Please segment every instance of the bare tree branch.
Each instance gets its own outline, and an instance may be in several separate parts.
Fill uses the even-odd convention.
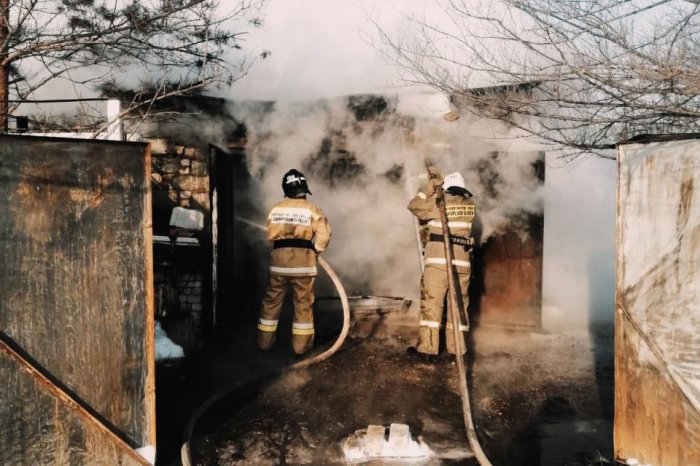
[[[259,16],[266,0],[240,0],[220,2],[211,0],[0,0],[0,9],[3,14],[0,20],[0,84],[5,82],[0,91],[0,121],[6,128],[7,118],[21,102],[58,79],[74,80],[85,88],[83,92],[93,92],[108,78],[125,87],[139,86],[141,82],[167,82],[168,96],[175,92],[184,93],[199,91],[206,86],[231,83],[244,76],[256,59],[254,55],[242,51],[246,30],[260,24]],[[150,99],[162,93],[148,93]],[[231,55],[238,50],[238,58]]]
[[[410,34],[391,35],[376,21],[376,45],[386,58],[404,70],[406,82],[426,84],[456,97],[466,111],[506,121],[558,149],[568,149],[569,156],[592,151],[609,158],[604,149],[638,133],[699,132],[700,125],[700,3],[669,0],[645,1],[635,0],[439,0],[444,16],[443,21],[412,16],[406,18]],[[537,83],[533,86],[519,87],[528,83]]]

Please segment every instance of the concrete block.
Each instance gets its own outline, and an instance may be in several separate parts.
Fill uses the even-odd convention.
[[[195,192],[208,192],[209,184],[209,179],[206,177],[196,177],[189,175],[180,175],[175,178],[175,183],[178,188],[182,190],[189,190]]]
[[[405,424],[392,423],[390,426],[389,438],[388,441],[390,447],[394,449],[401,450],[407,449],[411,440],[409,426]]]
[[[179,207],[175,207],[172,212],[169,225],[191,230],[200,231],[203,229],[204,223],[204,216],[202,212]]]
[[[384,426],[376,425],[369,425],[367,429],[367,433],[365,437],[365,454],[370,457],[374,457],[381,456],[384,449],[386,429]]]
[[[209,194],[207,193],[193,193],[192,198],[192,199],[198,206],[199,207],[205,210],[209,211],[210,207],[210,203]]]
[[[175,158],[166,158],[161,161],[161,169],[163,173],[172,174],[178,173],[180,168],[179,159]]]

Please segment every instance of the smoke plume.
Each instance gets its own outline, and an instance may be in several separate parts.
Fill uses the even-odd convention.
[[[259,105],[235,103],[232,114],[246,125],[248,168],[262,197],[258,199],[265,212],[282,198],[281,177],[288,169],[297,168],[305,173],[313,195],[309,198],[325,211],[334,230],[327,258],[344,280],[349,293],[417,297],[420,269],[414,219],[406,206],[424,180],[425,159],[429,157],[444,174],[460,171],[474,197],[483,227],[482,241],[513,222],[513,218],[524,213],[541,214],[543,207],[543,187],[532,166],[543,157],[541,153],[520,139],[506,138],[509,130],[501,125],[463,116],[454,122],[442,117],[451,109],[445,97],[432,94],[398,96],[358,96],[300,103],[276,103],[272,109],[261,112]],[[484,134],[500,136],[485,140]]]

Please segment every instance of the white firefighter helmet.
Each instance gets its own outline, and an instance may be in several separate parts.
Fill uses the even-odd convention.
[[[461,195],[467,198],[474,196],[466,188],[464,179],[459,172],[454,172],[445,176],[442,186],[444,191],[450,193],[450,194]]]
[[[451,187],[458,187],[466,190],[465,182],[462,176],[459,172],[454,172],[449,174],[444,177],[444,181],[442,186],[445,191]]]

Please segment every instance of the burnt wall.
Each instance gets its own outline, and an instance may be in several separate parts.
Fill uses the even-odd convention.
[[[208,155],[206,151],[194,146],[178,144],[172,140],[154,138],[150,140],[152,151],[152,174],[154,229],[154,233],[165,235],[169,233],[169,225],[170,215],[174,207],[181,207],[197,210],[207,214],[210,210],[209,177]]]
[[[540,328],[542,324],[542,286],[543,266],[544,214],[515,210],[501,228],[484,241],[480,241],[478,223],[474,231],[478,246],[474,254],[472,278],[470,285],[470,309],[478,323],[527,328]],[[499,165],[512,163],[516,157],[523,157],[522,153],[497,152],[479,161],[476,167],[485,190],[480,208],[485,216],[499,201],[502,184]],[[544,153],[539,153],[534,162],[522,176],[522,184],[529,184],[532,193],[543,186],[545,177]]]
[[[210,194],[209,157],[207,151],[193,143],[176,139],[150,138],[152,153],[151,163],[152,169],[151,179],[153,195],[154,263],[155,310],[157,319],[161,321],[170,338],[186,348],[201,347],[203,334],[210,318],[211,235],[210,220],[211,205]],[[200,231],[189,231],[169,226],[174,207],[181,207],[201,212],[204,216],[204,229]]]

